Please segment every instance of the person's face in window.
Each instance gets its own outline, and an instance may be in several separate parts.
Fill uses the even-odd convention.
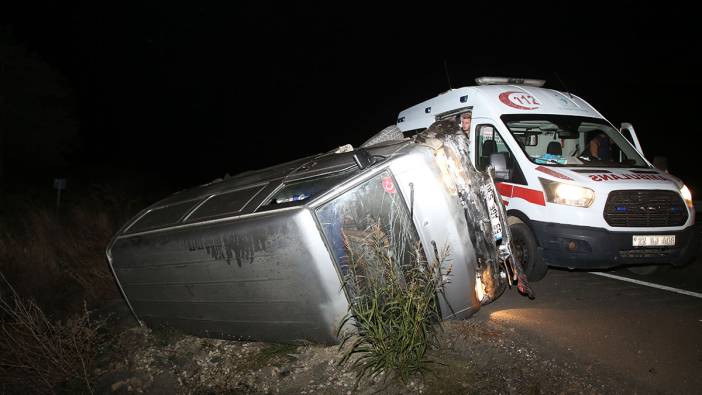
[[[462,117],[461,120],[461,128],[464,133],[468,134],[470,130],[471,124],[471,117]]]

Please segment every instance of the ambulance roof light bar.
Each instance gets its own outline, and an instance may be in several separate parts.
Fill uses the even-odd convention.
[[[478,85],[490,85],[505,84],[526,85],[538,87],[542,87],[545,83],[545,80],[533,79],[512,78],[502,77],[490,77],[485,76],[474,79]]]

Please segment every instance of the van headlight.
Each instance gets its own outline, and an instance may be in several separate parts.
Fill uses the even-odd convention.
[[[682,197],[686,204],[689,208],[693,208],[694,206],[692,199],[691,191],[690,191],[686,185],[683,185],[680,189],[680,193]]]
[[[551,203],[560,204],[578,207],[589,207],[593,203],[595,196],[595,192],[591,189],[575,185],[558,182],[540,178],[539,179],[544,189],[547,201]]]

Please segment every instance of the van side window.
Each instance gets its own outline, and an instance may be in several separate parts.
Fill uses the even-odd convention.
[[[213,196],[196,209],[185,221],[191,222],[236,215],[240,213],[246,206],[266,185],[264,184],[252,187],[230,191]]]
[[[135,222],[129,226],[125,233],[135,233],[160,228],[177,225],[183,216],[191,210],[200,200],[192,200],[184,202],[151,209],[144,215]]]
[[[426,259],[420,244],[418,244],[419,237],[407,207],[399,193],[394,188],[397,183],[390,171],[386,170],[326,203],[316,211],[319,222],[341,273],[345,278],[352,258],[362,262],[371,254],[372,240],[386,240],[394,258],[397,269],[404,270],[414,266],[418,258]],[[362,272],[363,265],[358,265],[356,275],[368,275]]]
[[[509,175],[508,179],[498,179],[495,181],[503,181],[526,185],[526,180],[513,154],[504,141],[499,133],[493,125],[489,124],[480,124],[475,127],[476,155],[475,162],[477,170],[485,171],[489,163],[490,158],[490,154],[500,154],[504,155]]]

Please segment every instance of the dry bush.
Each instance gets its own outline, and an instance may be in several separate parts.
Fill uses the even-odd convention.
[[[81,392],[92,392],[91,382],[95,359],[99,342],[99,331],[104,325],[104,321],[92,320],[85,304],[82,313],[64,321],[51,321],[42,310],[32,300],[23,300],[0,272],[0,382],[5,383],[4,390],[38,393],[54,392],[62,385],[70,391],[80,388]]]
[[[120,296],[105,257],[105,249],[119,226],[135,211],[129,207],[132,202],[109,190],[99,190],[81,197],[79,201],[67,201],[58,212],[55,207],[43,205],[39,202],[15,202],[5,224],[0,224],[0,269],[12,283],[20,296],[32,298],[46,311],[62,314],[78,312],[84,299],[92,306],[102,301]]]

